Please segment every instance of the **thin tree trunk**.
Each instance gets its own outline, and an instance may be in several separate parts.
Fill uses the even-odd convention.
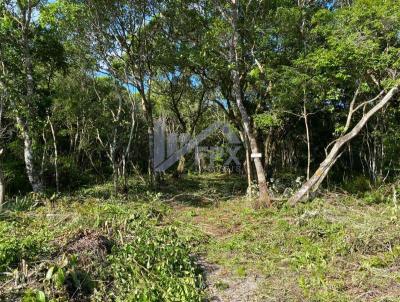
[[[114,192],[116,196],[118,193],[118,173],[117,154],[116,155],[117,147],[117,132],[116,125],[115,125],[113,136],[113,140],[110,146],[110,156],[113,172],[113,178]]]
[[[311,156],[311,151],[310,138],[308,121],[308,117],[306,105],[305,101],[304,100],[303,109],[303,115],[306,131],[307,152],[307,162],[306,179],[308,182],[310,178],[310,174]],[[309,192],[307,192],[307,200],[309,197]]]
[[[1,161],[0,163],[0,211],[2,210],[5,198],[5,185],[4,178],[2,170]],[[3,149],[0,149],[0,158],[3,153]]]
[[[33,154],[32,141],[29,133],[28,132],[28,128],[26,122],[24,122],[20,116],[17,116],[17,123],[20,129],[21,134],[24,141],[24,157],[27,175],[33,190],[36,193],[43,191],[43,185],[35,167],[34,159]]]
[[[186,161],[184,156],[181,156],[179,160],[179,161],[177,169],[177,174],[179,178],[184,172],[185,168],[185,163]]]
[[[148,119],[148,130],[147,128],[148,136],[149,156],[148,160],[149,164],[149,167],[148,172],[152,183],[155,183],[154,154],[154,125],[152,117]]]
[[[114,195],[117,196],[118,192],[118,167],[115,161],[112,163],[113,175],[113,183],[114,191]]]
[[[2,168],[1,161],[1,157],[3,153],[4,149],[0,148],[0,210],[1,212],[4,203],[5,197],[5,183]],[[4,108],[3,95],[0,95],[0,140],[2,140],[5,129],[3,129],[3,125],[2,121],[3,113]],[[0,88],[3,88],[1,84],[2,84],[0,81]]]
[[[306,104],[304,101],[303,116],[305,124],[306,131],[307,149],[307,182],[310,178],[310,174],[311,158],[311,150],[310,135],[308,121],[308,116],[307,111]]]
[[[54,165],[55,171],[56,189],[57,193],[59,193],[59,182],[58,163],[58,156],[57,143],[55,131],[53,125],[49,116],[48,117],[48,122],[49,122],[53,140],[54,156]]]
[[[198,172],[200,175],[202,172],[202,165],[201,165],[202,163],[201,154],[200,154],[198,146],[196,146],[195,151],[195,160],[197,164]]]
[[[154,124],[152,110],[152,105],[148,99],[144,90],[141,90],[140,92],[142,100],[142,106],[144,111],[147,124],[148,145],[149,151],[148,149],[149,154],[148,159],[148,172],[150,179],[150,180],[154,185],[156,179],[155,178],[154,155]]]
[[[47,124],[47,122],[43,127],[42,132],[42,136],[44,144],[43,148],[41,164],[40,174],[40,177],[43,177],[45,164],[47,149],[47,140],[45,132]]]
[[[359,134],[359,133],[366,124],[371,117],[386,105],[399,90],[399,86],[396,86],[389,91],[375,106],[363,115],[363,116],[350,132],[341,136],[339,139],[337,139],[331,150],[325,159],[320,165],[315,173],[308,181],[304,183],[302,187],[288,200],[289,204],[294,205],[300,201],[310,190],[316,191],[323,180],[327,175],[329,171],[332,167],[340,155],[341,148]],[[351,108],[349,115],[351,115],[353,111]],[[368,102],[363,103],[367,104]]]
[[[135,129],[136,121],[135,117],[136,103],[134,100],[131,104],[131,126],[129,134],[129,138],[128,143],[122,157],[122,174],[124,185],[123,183],[124,188],[124,192],[128,192],[127,175],[127,169],[126,169],[130,154],[133,137]]]
[[[265,170],[269,170],[268,169],[271,165],[271,160],[272,146],[273,130],[271,126],[268,132],[267,137],[264,143],[264,157],[265,155],[264,162],[264,166]]]

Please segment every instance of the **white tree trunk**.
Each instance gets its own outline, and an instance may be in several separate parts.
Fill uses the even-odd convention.
[[[307,174],[307,182],[310,178],[310,174],[311,158],[311,151],[310,134],[308,122],[308,115],[306,105],[304,101],[304,108],[303,115],[305,124],[306,132],[307,150]]]
[[[340,155],[341,148],[359,134],[359,133],[366,124],[370,118],[387,104],[399,90],[399,86],[396,86],[389,91],[376,105],[363,115],[363,116],[351,131],[337,139],[335,143],[329,153],[325,159],[320,165],[315,173],[308,181],[304,183],[302,187],[288,200],[289,204],[294,205],[300,201],[310,190],[316,191],[321,183],[327,175],[330,170]],[[353,112],[351,108],[349,115],[351,116]]]
[[[232,94],[236,101],[241,117],[243,128],[249,140],[251,151],[253,153],[259,153],[259,150],[256,138],[253,132],[251,125],[250,118],[244,105],[241,86],[240,74],[238,70],[238,66],[240,63],[238,50],[239,38],[239,34],[237,30],[238,16],[238,6],[236,0],[232,0],[232,17],[233,35],[231,44],[230,55],[231,62],[236,65],[231,71],[231,77],[233,86],[232,89]],[[256,208],[264,206],[271,206],[271,201],[269,195],[265,173],[261,158],[256,157],[254,160],[259,190],[259,199]]]
[[[37,170],[35,166],[33,153],[32,142],[30,135],[28,132],[26,122],[22,121],[21,117],[17,116],[17,123],[20,129],[21,134],[24,142],[24,157],[27,175],[32,188],[34,193],[43,192],[43,186]]]
[[[54,157],[54,164],[55,172],[56,188],[58,194],[59,192],[59,182],[58,163],[58,157],[57,142],[56,137],[55,130],[51,121],[50,117],[48,115],[48,120],[52,134],[53,139]]]
[[[34,5],[29,1],[27,8],[26,14],[23,19],[22,25],[23,29],[22,41],[23,47],[23,62],[26,74],[26,85],[25,106],[29,108],[34,96],[34,89],[33,66],[30,46],[31,32],[30,25]],[[31,185],[34,192],[43,192],[43,186],[40,178],[38,172],[35,167],[31,135],[30,137],[28,122],[21,116],[17,114],[17,123],[24,141],[24,156],[27,174]]]

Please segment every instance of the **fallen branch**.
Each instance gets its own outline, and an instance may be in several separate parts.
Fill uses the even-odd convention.
[[[371,117],[381,109],[395,96],[399,89],[399,84],[398,84],[390,90],[377,104],[364,114],[357,124],[353,127],[351,131],[346,134],[344,134],[339,138],[335,142],[329,153],[319,167],[312,177],[306,182],[302,186],[292,197],[288,200],[289,204],[294,205],[304,198],[305,195],[311,190],[315,192],[339,157],[341,148],[349,142],[355,137],[356,137]],[[354,111],[352,108],[349,113],[351,115]],[[365,104],[370,103],[370,101],[362,103]],[[380,93],[378,96],[382,95]]]

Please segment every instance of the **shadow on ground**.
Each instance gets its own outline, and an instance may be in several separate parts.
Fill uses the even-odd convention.
[[[162,199],[169,202],[175,202],[193,206],[205,207],[214,205],[221,201],[243,196],[246,191],[246,181],[243,177],[236,175],[214,174],[196,174],[192,175],[185,175],[178,179],[171,178],[167,178],[162,181],[158,187],[158,191],[163,195]]]

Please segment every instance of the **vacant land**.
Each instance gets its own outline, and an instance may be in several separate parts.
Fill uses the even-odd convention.
[[[273,208],[255,211],[244,193],[242,179],[219,175],[206,175],[174,180],[166,180],[156,195],[143,184],[132,181],[130,196],[111,197],[111,185],[88,188],[75,193],[72,197],[59,197],[47,198],[35,195],[15,200],[1,216],[0,227],[0,264],[1,272],[0,295],[4,301],[20,300],[29,301],[97,301],[106,299],[124,301],[200,301],[206,299],[216,301],[400,301],[400,258],[399,211],[392,188],[383,188],[357,196],[346,194],[331,194],[294,208],[276,202]]]
[[[400,185],[400,0],[391,0],[71,0],[0,0],[0,302],[144,302],[359,301],[400,301],[400,210],[398,204]]]

